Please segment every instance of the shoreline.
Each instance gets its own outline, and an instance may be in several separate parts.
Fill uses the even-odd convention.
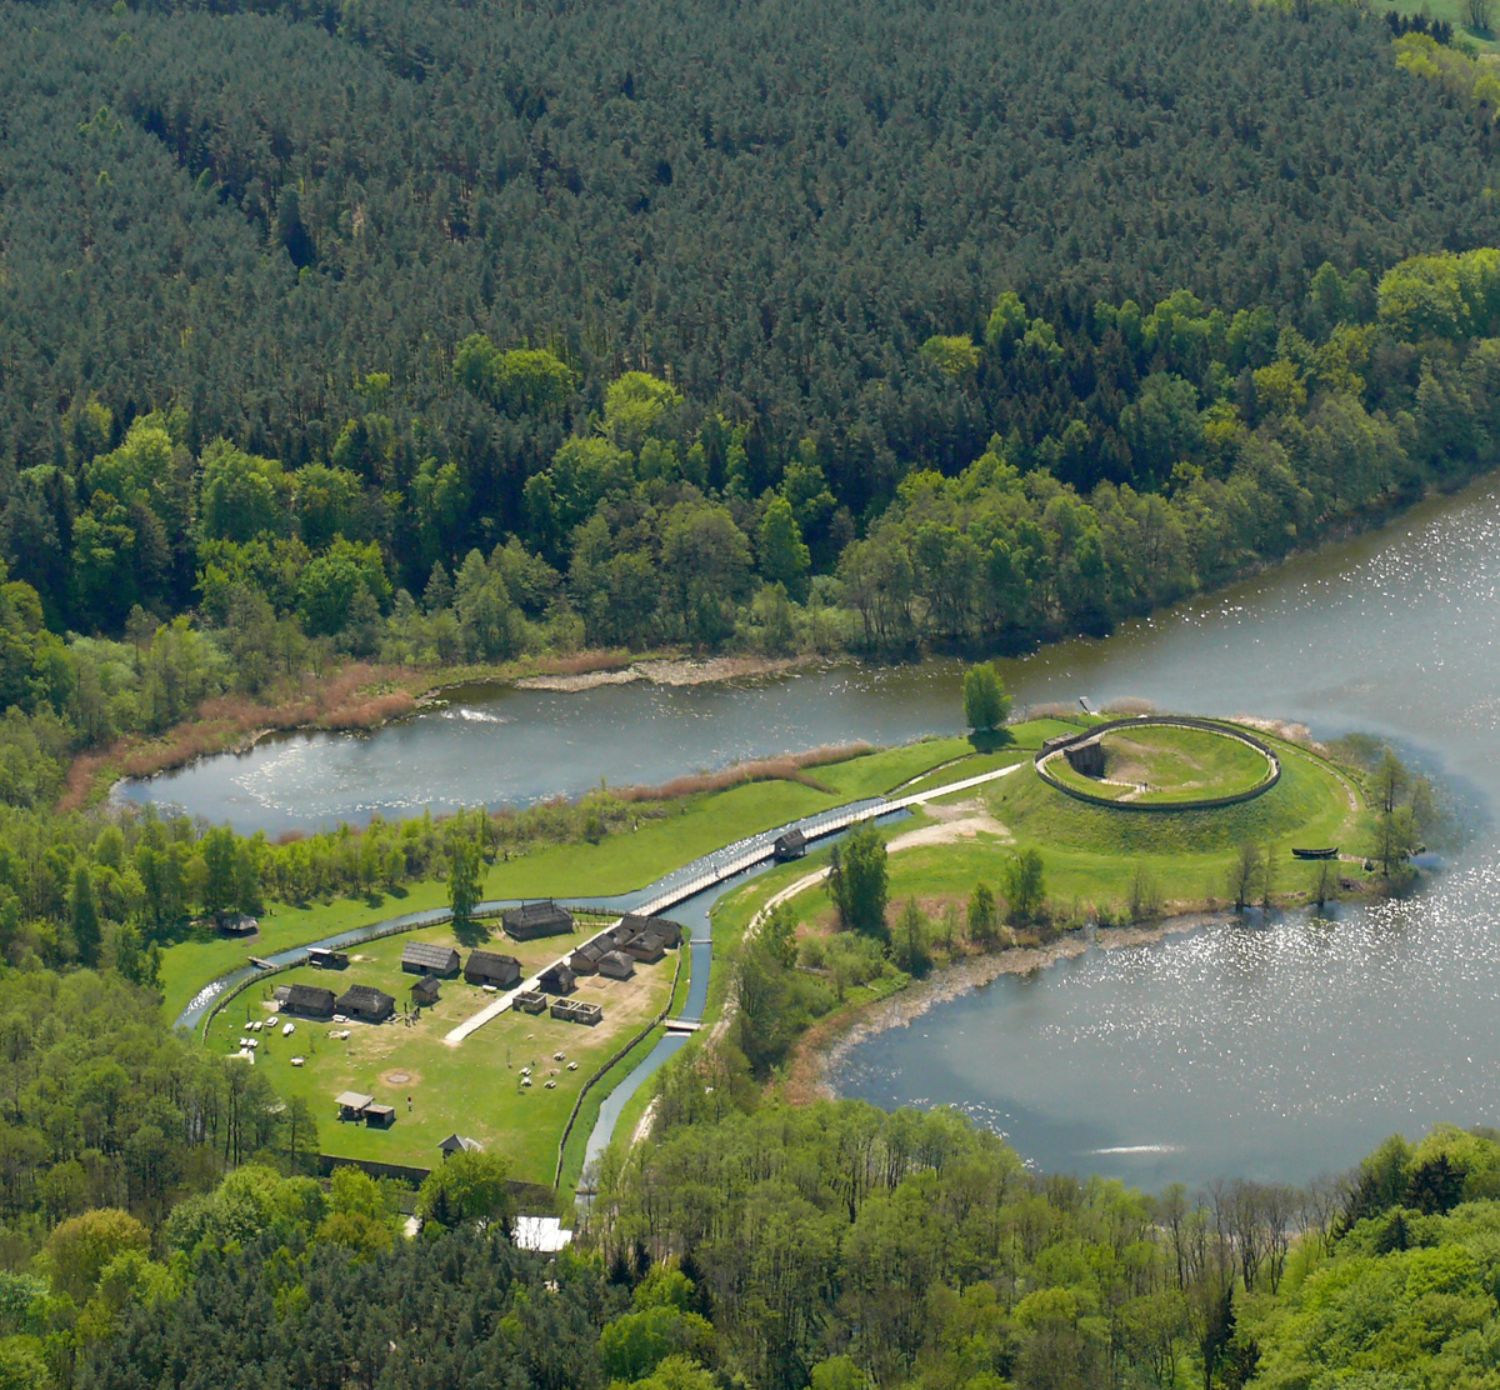
[[[829,1078],[836,1067],[861,1043],[899,1027],[908,1027],[935,1006],[990,984],[1004,975],[1026,975],[1081,956],[1094,947],[1111,950],[1153,945],[1173,936],[1234,921],[1234,912],[1204,909],[1176,914],[1151,925],[1100,928],[1096,926],[1073,933],[1044,946],[1012,946],[996,952],[966,956],[883,999],[839,1010],[807,1030],[797,1044],[781,1086],[788,1103],[799,1105],[840,1098]]]

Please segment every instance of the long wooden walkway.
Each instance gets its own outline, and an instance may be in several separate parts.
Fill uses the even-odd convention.
[[[903,796],[868,801],[844,811],[797,822],[809,841],[825,838],[852,826],[990,783],[1015,771],[1027,761],[1023,753],[1017,763]],[[763,834],[751,848],[693,878],[676,884],[653,900],[636,908],[633,915],[648,916],[660,915],[680,903],[773,857],[777,830]],[[454,1027],[443,1037],[447,1046],[456,1047],[485,1024],[510,1009],[517,994],[540,987],[540,971]],[[570,951],[553,964],[566,964]]]

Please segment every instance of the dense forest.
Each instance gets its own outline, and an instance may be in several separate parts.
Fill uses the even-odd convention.
[[[758,1024],[668,1075],[653,1143],[609,1165],[574,1250],[545,1259],[512,1248],[502,1164],[462,1155],[414,1195],[347,1170],[315,1180],[312,1117],[239,1067],[167,1033],[160,1019],[159,956],[198,916],[392,889],[468,856],[609,831],[659,810],[601,792],[578,806],[385,824],[277,845],[177,819],[57,808],[76,756],[331,680],[352,661],[431,667],[601,646],[909,654],[930,645],[990,651],[1109,625],[1237,575],[1487,468],[1500,439],[1500,224],[1492,192],[1498,80],[1440,26],[1391,25],[1357,7],[1153,0],[597,4],[267,0],[0,0],[0,1250],[0,1390],[446,1386],[962,1390],[1332,1390],[1500,1390],[1500,1143],[1488,1132],[1392,1141],[1347,1177],[1302,1190],[1238,1181],[1150,1197],[1113,1183],[1031,1173],[1002,1142],[953,1115],[780,1105],[763,1090],[801,1008],[767,967]]]

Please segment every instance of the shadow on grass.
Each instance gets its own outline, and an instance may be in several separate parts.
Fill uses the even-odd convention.
[[[484,920],[471,919],[453,921],[453,931],[455,938],[461,946],[472,948],[481,946],[491,939],[491,925]]]
[[[1015,737],[1010,729],[1003,727],[995,730],[970,732],[969,741],[975,752],[981,754],[997,752],[1015,745]]]

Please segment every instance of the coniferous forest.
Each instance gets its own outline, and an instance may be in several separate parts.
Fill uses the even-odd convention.
[[[733,1051],[677,1082],[649,1155],[605,1172],[577,1248],[548,1261],[511,1248],[503,1169],[463,1155],[416,1196],[423,1236],[403,1236],[408,1194],[349,1170],[314,1180],[315,1126],[253,1075],[168,1034],[159,1016],[159,952],[190,917],[397,884],[443,871],[445,838],[567,837],[575,810],[404,824],[278,846],[177,820],[58,808],[76,757],[186,722],[223,696],[264,699],[356,660],[432,668],[602,647],[880,654],[1005,649],[1114,623],[1216,585],[1487,469],[1500,443],[1500,247],[1493,79],[1459,49],[1350,5],[1229,0],[752,0],[103,2],[0,0],[0,1388],[219,1386],[850,1390],[1091,1390],[1095,1387],[1488,1390],[1500,1385],[1500,1149],[1493,1135],[1444,1130],[1306,1190],[1242,1182],[1148,1197],[1110,1182],[1042,1176],[960,1117],[771,1103]]]

